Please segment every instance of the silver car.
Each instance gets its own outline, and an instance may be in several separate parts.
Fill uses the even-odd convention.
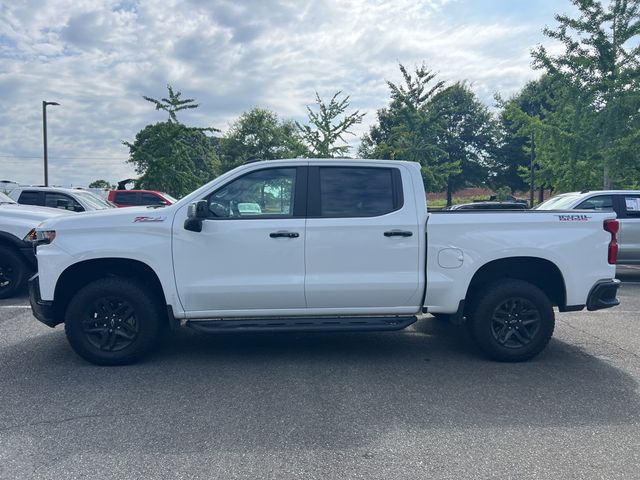
[[[619,251],[617,264],[640,264],[640,190],[608,190],[604,191],[590,191],[566,193],[553,197],[534,208],[540,210],[574,210],[572,209],[599,211],[615,211],[620,225],[618,236]]]

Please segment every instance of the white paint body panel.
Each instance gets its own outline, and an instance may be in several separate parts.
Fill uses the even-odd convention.
[[[335,308],[355,308],[370,307],[370,313],[385,313],[391,306],[403,313],[414,313],[422,295],[420,275],[421,269],[418,260],[423,242],[414,200],[415,194],[411,179],[411,172],[408,167],[401,165],[403,181],[404,203],[399,210],[381,216],[353,218],[307,218],[306,265],[305,289],[308,308],[316,309]],[[409,237],[385,237],[384,232],[392,230],[410,231],[413,235]],[[327,161],[323,166],[339,166],[345,163]]]
[[[464,299],[471,279],[480,268],[492,261],[512,257],[531,257],[547,260],[557,266],[564,279],[567,297],[567,305],[584,305],[590,290],[597,281],[615,277],[615,266],[607,263],[608,246],[611,235],[602,229],[604,219],[616,217],[613,213],[589,213],[589,221],[561,222],[554,212],[537,212],[455,213],[431,214],[428,223],[428,279],[426,305],[431,313],[451,313],[457,310],[460,300]],[[454,269],[441,267],[438,263],[438,255],[441,250],[452,248],[462,250],[464,257],[461,267]]]
[[[229,172],[170,206],[160,209],[134,207],[48,220],[40,228],[57,230],[57,236],[53,244],[38,247],[40,289],[43,300],[53,300],[56,282],[66,268],[80,261],[102,258],[121,258],[137,260],[148,265],[158,275],[167,300],[177,318],[193,319],[295,315],[413,314],[422,311],[422,297],[429,312],[454,313],[464,298],[473,275],[484,265],[494,260],[512,257],[533,257],[548,260],[557,266],[564,278],[568,305],[583,305],[592,286],[598,281],[615,277],[615,266],[607,264],[607,248],[610,236],[602,227],[603,219],[615,217],[610,213],[590,213],[587,221],[561,222],[555,212],[465,212],[428,214],[419,166],[409,162],[350,160],[313,160],[294,159],[249,164]],[[204,220],[202,233],[186,231],[183,226],[189,204],[202,199],[231,180],[253,170],[277,166],[332,165],[392,167],[401,169],[404,194],[403,209],[379,217],[365,218],[304,218],[244,220]],[[300,237],[272,239],[267,234],[277,230],[297,231]],[[382,233],[391,229],[411,230],[414,236],[386,238]],[[140,215],[160,220],[155,222],[135,222]],[[425,262],[428,285],[425,292]]]

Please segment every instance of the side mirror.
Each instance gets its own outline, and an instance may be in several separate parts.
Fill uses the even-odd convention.
[[[202,231],[202,220],[208,217],[208,202],[204,200],[200,201],[196,202],[189,205],[187,213],[187,218],[184,223],[184,228],[189,231],[200,232]]]

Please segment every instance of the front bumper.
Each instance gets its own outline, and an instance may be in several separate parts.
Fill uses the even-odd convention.
[[[63,322],[56,320],[55,315],[54,306],[52,301],[45,301],[41,298],[38,278],[38,274],[36,274],[30,278],[28,282],[29,298],[33,314],[39,321],[52,328]]]
[[[619,305],[620,301],[616,296],[617,290],[621,283],[619,279],[610,279],[601,281],[595,284],[591,290],[587,299],[587,309],[590,311],[613,307]]]

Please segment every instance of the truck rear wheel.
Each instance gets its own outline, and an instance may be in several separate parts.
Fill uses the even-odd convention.
[[[28,269],[24,261],[21,259],[16,250],[2,246],[0,246],[0,299],[5,298],[9,298],[17,294],[24,286],[28,273]]]
[[[152,294],[133,280],[124,278],[110,277],[93,281],[79,291],[70,301],[65,317],[65,332],[68,340],[75,352],[89,362],[100,365],[121,365],[133,363],[143,357],[157,344],[161,334],[162,316],[160,307]]]
[[[469,327],[472,336],[482,351],[489,357],[495,360],[509,362],[525,361],[539,354],[547,345],[553,333],[555,322],[552,304],[544,292],[534,285],[525,281],[517,280],[503,280],[493,284],[482,291],[476,298],[471,309]]]

